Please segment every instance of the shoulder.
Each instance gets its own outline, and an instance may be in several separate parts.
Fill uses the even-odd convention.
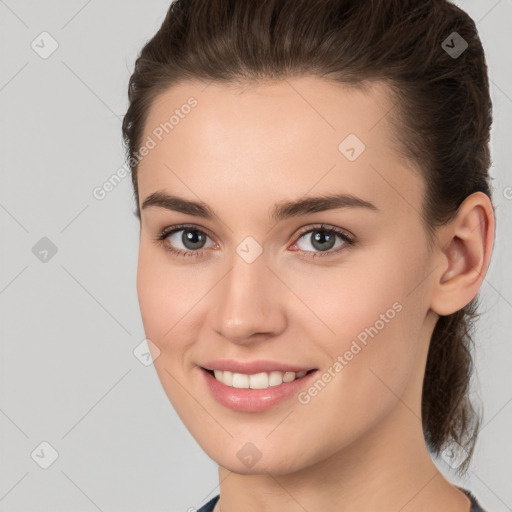
[[[198,508],[197,512],[212,512],[214,507],[217,502],[219,498],[219,495],[217,495],[203,506],[199,509]]]

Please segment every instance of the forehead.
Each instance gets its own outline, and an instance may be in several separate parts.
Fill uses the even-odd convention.
[[[322,193],[333,190],[364,196],[377,204],[407,209],[407,204],[420,204],[424,185],[410,162],[400,156],[394,142],[399,136],[389,122],[389,113],[396,108],[386,84],[375,82],[362,89],[335,84],[316,77],[301,77],[277,81],[238,85],[194,82],[184,82],[167,90],[156,99],[147,116],[142,142],[153,147],[139,163],[138,181],[140,201],[156,190],[165,190],[191,198],[225,202],[237,197],[241,206],[251,204],[251,198],[258,197],[259,203],[295,198],[311,192]]]

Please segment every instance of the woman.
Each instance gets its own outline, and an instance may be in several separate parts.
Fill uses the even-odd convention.
[[[219,465],[220,492],[200,512],[338,510],[377,511],[482,511],[471,491],[452,484],[439,472],[430,455],[439,456],[461,475],[468,468],[481,420],[468,396],[472,365],[470,329],[475,316],[477,295],[491,259],[495,221],[489,186],[491,107],[485,57],[473,20],[447,0],[270,0],[263,2],[219,0],[178,0],[172,4],[158,32],[142,49],[129,84],[129,107],[122,125],[132,175],[140,235],[137,288],[143,323],[160,381],[175,410],[204,451]]]

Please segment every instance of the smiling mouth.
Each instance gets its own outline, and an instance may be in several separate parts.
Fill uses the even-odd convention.
[[[254,374],[247,374],[218,370],[212,370],[201,368],[218,381],[227,386],[242,389],[265,389],[269,387],[277,386],[300,379],[316,370],[317,369],[306,370],[299,372],[282,372],[278,371],[262,372]]]

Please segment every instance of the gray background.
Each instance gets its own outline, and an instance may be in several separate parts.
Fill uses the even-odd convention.
[[[89,0],[45,1],[0,0],[0,167],[1,171],[0,218],[2,232],[0,276],[1,338],[0,377],[0,511],[191,511],[218,493],[216,464],[204,454],[174,412],[151,365],[146,366],[132,352],[145,340],[135,289],[138,236],[130,178],[126,178],[102,200],[96,200],[92,193],[123,165],[120,123],[127,106],[126,88],[137,52],[159,27],[170,3],[166,0],[130,2]],[[455,2],[475,19],[487,54],[494,111],[492,174],[498,222],[497,241],[491,267],[481,290],[483,316],[477,330],[477,378],[474,391],[484,401],[484,422],[468,478],[459,481],[443,458],[436,462],[447,478],[472,490],[489,512],[512,511],[511,459],[512,389],[508,376],[512,352],[509,333],[512,326],[512,283],[511,262],[512,188],[510,129],[512,125],[512,30],[512,0],[462,0]],[[59,44],[56,52],[44,59],[30,45],[39,41],[39,52],[51,50],[50,36],[38,36],[45,30]],[[51,462],[51,449],[41,443],[48,442],[59,455],[46,470],[39,465]],[[47,239],[51,241],[58,251],[53,255]]]

